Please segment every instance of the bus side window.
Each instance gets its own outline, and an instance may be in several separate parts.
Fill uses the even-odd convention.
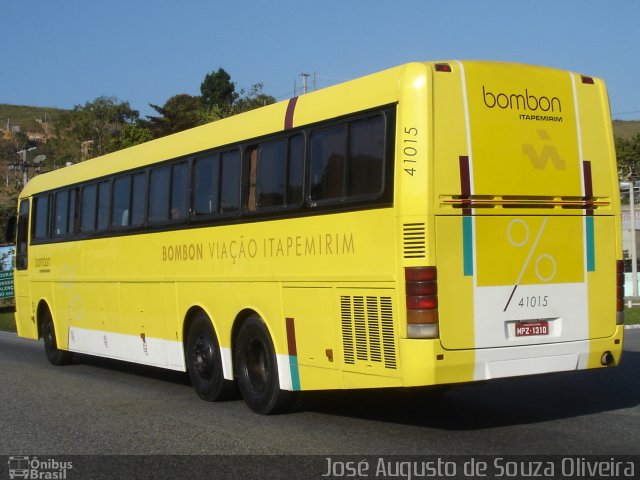
[[[301,204],[303,199],[304,160],[304,152],[305,143],[303,135],[295,135],[289,139],[289,146],[287,172],[287,179],[286,206]]]
[[[220,213],[230,213],[238,211],[240,207],[241,171],[240,154],[238,150],[226,152],[221,155],[221,180],[220,184],[221,196]]]
[[[287,165],[287,144],[286,139],[280,139],[275,141],[263,143],[259,145],[258,151],[256,175],[256,198],[257,208],[264,208],[284,206],[286,185]]]
[[[171,166],[162,166],[164,167],[153,168],[150,175],[149,198],[149,206],[148,217],[149,223],[160,223],[167,222],[169,218],[170,186]]]
[[[110,189],[111,181],[104,181],[99,183],[98,184],[98,202],[97,231],[106,231],[109,225],[110,207]]]
[[[313,132],[311,138],[310,179],[310,196],[312,201],[318,201],[336,199],[341,199],[344,195],[344,177],[346,154],[346,126],[341,125],[318,130]]]
[[[69,190],[64,190],[56,193],[55,197],[54,216],[54,231],[53,233],[55,237],[61,237],[65,236],[69,233],[68,230]]]
[[[247,205],[247,209],[252,212],[255,212],[257,208],[257,196],[256,198],[257,171],[258,147],[252,146],[247,149],[247,156],[249,160],[249,183]]]
[[[193,203],[194,215],[198,216],[203,215],[210,215],[218,212],[219,188],[219,171],[220,167],[218,154],[197,159],[194,163],[193,172],[193,185],[194,183]]]
[[[53,236],[56,237],[67,237],[74,234],[75,226],[76,198],[76,188],[60,191],[55,194]]]
[[[113,185],[113,196],[111,216],[111,225],[116,228],[129,226],[131,194],[131,175],[126,175],[115,179]]]
[[[49,238],[50,234],[50,201],[51,195],[47,194],[36,197],[34,200],[35,204],[34,208],[33,231],[33,238],[36,240],[43,240]]]
[[[81,207],[80,230],[82,233],[93,232],[96,228],[96,218],[97,196],[97,184],[83,186],[81,197]]]
[[[143,226],[145,222],[147,191],[147,175],[145,171],[133,174],[133,184],[131,206],[131,217],[130,224],[135,227]]]
[[[171,196],[171,220],[174,222],[184,221],[188,215],[188,206],[189,174],[189,166],[187,162],[183,162],[175,165],[172,167]]]
[[[385,123],[383,116],[378,116],[357,121],[350,124],[349,137],[349,145],[348,196],[368,195],[381,193],[383,188],[384,172],[383,164],[384,157]]]
[[[29,215],[29,199],[25,199],[20,202],[17,225],[16,248],[16,270],[26,270],[28,267],[28,237]]]

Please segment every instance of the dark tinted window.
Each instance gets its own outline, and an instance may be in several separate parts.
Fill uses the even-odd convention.
[[[34,208],[35,220],[33,237],[36,239],[46,239],[49,235],[49,209],[50,195],[42,195],[42,196],[35,198],[35,206]]]
[[[257,207],[261,208],[279,206],[283,206],[285,201],[285,197],[287,174],[287,143],[286,139],[260,144],[258,148],[256,180]]]
[[[149,223],[159,223],[168,221],[169,217],[170,185],[171,166],[165,166],[158,168],[151,169],[149,195]]]
[[[29,203],[29,199],[24,199],[20,203],[17,226],[16,247],[16,269],[21,270],[27,269],[28,265],[28,247]]]
[[[66,191],[57,192],[55,196],[54,219],[54,236],[66,236],[69,232],[69,197],[70,191],[66,190]]]
[[[98,209],[97,230],[106,230],[109,225],[110,199],[110,182],[108,181],[98,183]]]
[[[171,210],[171,221],[180,221],[186,219],[188,212],[188,198],[189,176],[189,166],[187,162],[175,165],[174,165],[172,169]]]
[[[214,155],[208,157],[197,159],[194,164],[193,180],[194,184],[194,215],[206,215],[218,212],[219,173],[219,155]]]
[[[381,193],[383,185],[383,171],[385,124],[383,117],[377,116],[372,118],[351,123],[349,134],[349,160],[348,195],[352,196]]]
[[[344,178],[346,154],[346,126],[337,126],[314,131],[311,138],[310,181],[310,196],[312,200],[317,201],[340,198],[344,196]]]
[[[240,177],[241,173],[240,156],[239,151],[224,152],[221,156],[222,167],[221,170],[221,194],[220,199],[221,203],[220,208],[220,213],[229,213],[239,210],[240,206],[240,188],[241,184]]]
[[[304,160],[304,139],[302,135],[298,135],[290,138],[289,149],[288,182],[287,187],[287,197],[286,201],[287,205],[292,205],[301,204],[303,197]]]
[[[144,225],[145,217],[145,209],[147,193],[146,191],[147,181],[146,172],[141,172],[133,175],[133,184],[131,208],[131,225],[136,226]]]
[[[74,233],[76,201],[76,189],[71,189],[56,193],[55,197],[54,214],[54,229],[53,234],[58,237],[67,236]]]
[[[96,230],[97,185],[95,184],[84,186],[82,192],[81,209],[80,232],[90,232]]]
[[[78,188],[74,188],[69,191],[69,202],[68,225],[68,233],[70,234],[75,233],[76,223],[76,212],[78,193]]]
[[[111,222],[114,227],[123,227],[129,225],[131,192],[131,175],[117,178],[114,180],[113,191],[112,214],[112,218]]]

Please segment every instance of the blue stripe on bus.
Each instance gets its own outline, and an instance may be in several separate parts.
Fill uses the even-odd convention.
[[[591,272],[595,271],[595,244],[594,221],[594,216],[585,216],[586,226],[586,239],[587,261],[587,271]]]
[[[464,272],[464,276],[473,276],[473,245],[472,222],[472,216],[463,216],[463,256]]]

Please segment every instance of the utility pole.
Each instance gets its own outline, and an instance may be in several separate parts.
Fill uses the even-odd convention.
[[[46,159],[46,155],[40,155],[35,158],[32,162],[28,162],[27,156],[27,152],[31,151],[36,149],[36,147],[26,148],[25,148],[17,152],[20,156],[20,162],[17,162],[10,164],[9,168],[13,170],[17,170],[22,171],[23,177],[23,186],[27,184],[28,180],[28,174],[29,168],[33,168],[37,171],[39,171],[41,167],[42,162]]]
[[[630,185],[630,203],[631,237],[631,252],[632,274],[632,297],[638,297],[637,272],[637,262],[636,241],[635,218],[635,183],[632,179],[629,183]]]
[[[303,94],[305,94],[308,92],[307,81],[307,80],[310,75],[309,73],[301,73],[300,76],[302,77],[303,81]]]

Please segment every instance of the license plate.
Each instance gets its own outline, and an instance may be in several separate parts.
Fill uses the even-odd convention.
[[[516,337],[529,336],[548,335],[549,331],[548,321],[544,320],[543,321],[529,322],[516,322],[515,327],[515,333]]]

